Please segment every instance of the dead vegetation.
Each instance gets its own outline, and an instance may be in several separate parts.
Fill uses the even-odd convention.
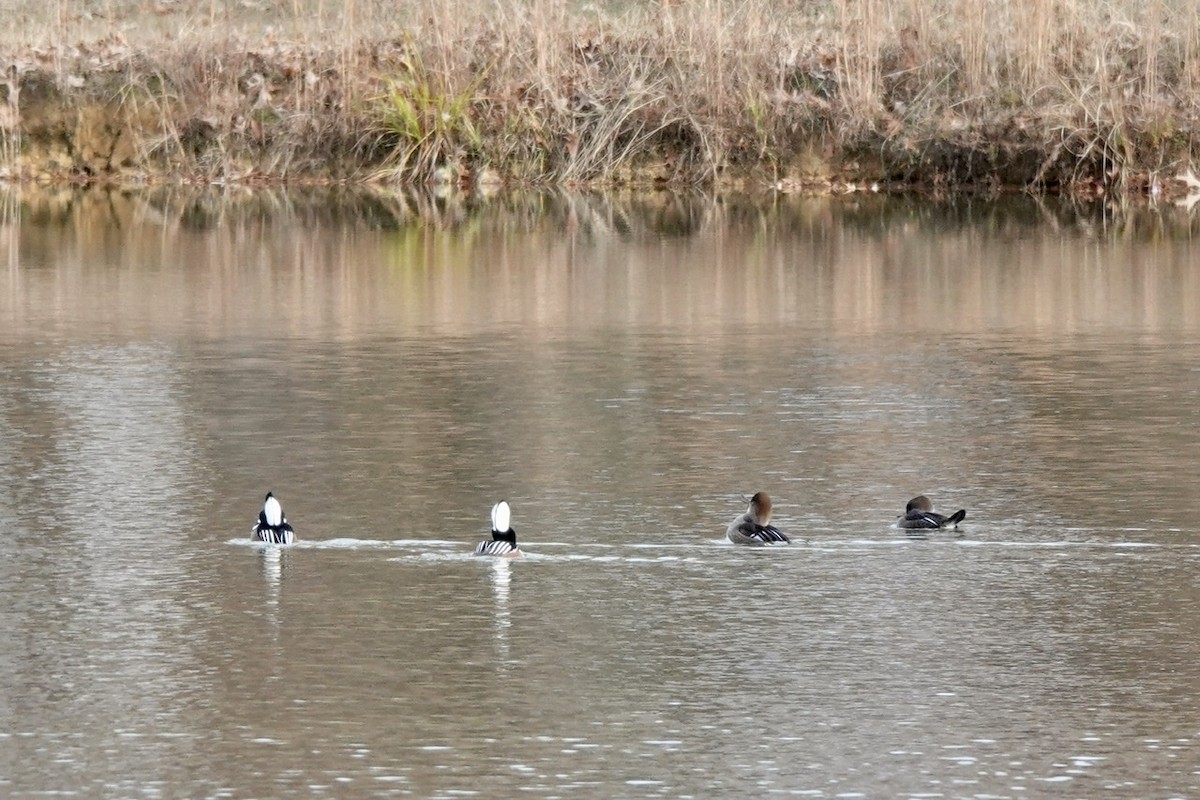
[[[395,3],[309,0],[219,3],[215,0],[111,0],[68,13],[64,3],[16,5],[17,39],[0,44],[6,79],[0,86],[0,169],[8,178],[196,182],[375,181],[456,185],[688,184],[839,190],[873,184],[941,190],[976,187],[1092,192],[1181,190],[1174,178],[1196,161],[1200,107],[1200,1],[940,0],[935,2],[714,0],[578,3],[561,0],[498,0],[486,5],[440,0],[405,5],[400,17]]]

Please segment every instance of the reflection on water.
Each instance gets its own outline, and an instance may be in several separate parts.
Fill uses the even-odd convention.
[[[494,616],[494,626],[497,662],[504,668],[508,663],[509,648],[507,636],[511,623],[511,613],[509,607],[509,596],[511,580],[511,566],[508,558],[493,558],[491,563],[489,576],[491,580],[493,595],[492,605]]]
[[[1200,444],[1200,305],[1192,217],[1170,209],[1120,210],[1029,201],[920,203],[892,198],[725,200],[680,197],[512,196],[472,205],[384,194],[154,191],[7,195],[0,226],[0,532],[0,794],[123,796],[751,796],[1188,796],[1200,793],[1194,708],[1200,700],[1195,463]],[[723,544],[724,527],[759,488],[773,495],[777,523],[804,544],[765,552]],[[497,496],[520,501],[523,560],[473,558],[479,522]],[[891,524],[916,493],[969,513],[961,530],[912,539]],[[268,489],[283,497],[300,542],[288,548],[253,546],[248,529]]]
[[[1189,242],[1198,222],[1177,210],[1130,210],[1115,220],[1100,206],[1019,202],[992,204],[963,200],[943,205],[871,196],[841,203],[789,197],[768,204],[655,195],[625,203],[588,195],[519,196],[510,202],[448,208],[388,194],[187,193],[163,190],[129,195],[95,192],[32,200],[20,210],[35,225],[7,226],[12,256],[1,313],[16,326],[51,331],[135,336],[169,327],[218,338],[233,328],[246,334],[343,339],[373,333],[446,336],[512,327],[563,330],[667,326],[711,333],[752,324],[789,324],[816,334],[882,334],[901,322],[908,331],[1019,330],[1030,337],[1122,329],[1131,332],[1200,325],[1193,302],[1198,283]]]
[[[270,612],[273,621],[277,621],[280,591],[283,574],[283,550],[277,546],[264,546],[260,548],[261,570],[266,593],[265,598],[265,609]]]

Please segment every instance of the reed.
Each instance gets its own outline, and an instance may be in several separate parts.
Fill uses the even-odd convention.
[[[66,3],[17,0],[0,49],[19,82],[6,88],[4,157],[11,173],[174,176],[200,180],[305,179],[552,183],[744,183],[785,187],[879,181],[947,187],[968,184],[1107,190],[1144,187],[1195,162],[1200,104],[1200,0],[909,0],[898,4],[875,0],[631,0],[585,3],[572,0],[431,0],[402,4],[387,0],[271,0],[249,5],[206,0],[163,2],[146,15],[144,0],[106,0],[99,14]],[[103,143],[56,152],[52,143],[70,115],[97,103],[110,111],[127,144],[97,161]]]

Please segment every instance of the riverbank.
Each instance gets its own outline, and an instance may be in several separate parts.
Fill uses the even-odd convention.
[[[60,17],[3,46],[5,73],[0,92],[0,176],[20,181],[213,182],[385,182],[486,188],[503,185],[689,185],[794,191],[1013,189],[1092,194],[1185,192],[1184,175],[1200,158],[1200,46],[1194,24],[1179,30],[1170,19],[1196,19],[1200,0],[1187,0],[1184,14],[1161,3],[1063,4],[1049,12],[1037,1],[884,5],[880,0],[841,0],[837,5],[699,2],[580,7],[552,0],[504,1],[480,10],[452,2],[429,3],[398,20],[388,7],[349,4],[335,25],[321,4],[218,13],[214,4],[158,4],[149,26],[143,4],[112,2],[100,24]]]

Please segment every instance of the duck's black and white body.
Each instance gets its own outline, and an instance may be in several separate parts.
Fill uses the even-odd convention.
[[[253,540],[276,544],[293,544],[295,535],[293,527],[289,524],[278,500],[274,497],[272,492],[267,492],[263,507],[259,514],[257,523],[253,529]]]
[[[791,539],[777,528],[769,524],[772,512],[771,500],[765,492],[757,492],[750,500],[747,511],[732,521],[725,532],[727,537],[733,544],[754,545],[782,545],[791,543]]]
[[[479,543],[474,551],[474,555],[514,557],[523,555],[517,546],[516,533],[510,524],[511,516],[511,509],[506,501],[501,501],[493,506],[491,511],[492,529],[492,538]]]
[[[906,511],[898,520],[897,527],[905,529],[932,529],[955,528],[966,516],[966,509],[961,509],[948,516],[933,511],[933,505],[929,498],[924,495],[920,495],[907,502]]]

